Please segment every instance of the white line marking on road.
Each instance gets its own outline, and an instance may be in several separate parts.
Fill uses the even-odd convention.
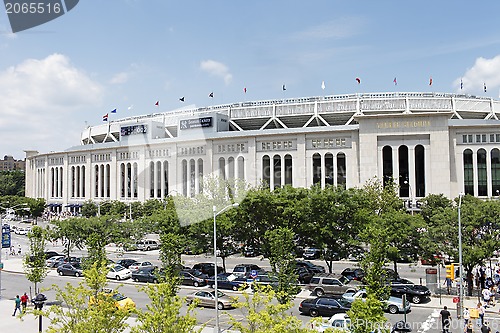
[[[430,330],[434,325],[436,321],[436,317],[437,319],[439,316],[439,309],[434,309],[433,311],[428,317],[422,324],[420,328],[418,329],[417,333],[424,333]]]

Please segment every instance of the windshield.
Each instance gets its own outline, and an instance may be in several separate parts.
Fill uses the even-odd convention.
[[[351,281],[344,276],[340,276],[342,277],[339,277],[339,281],[343,284],[347,284]]]

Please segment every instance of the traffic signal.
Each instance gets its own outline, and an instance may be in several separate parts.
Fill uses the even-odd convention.
[[[454,265],[455,264],[445,265],[446,271],[446,278],[449,278],[453,280],[455,278],[455,274]]]

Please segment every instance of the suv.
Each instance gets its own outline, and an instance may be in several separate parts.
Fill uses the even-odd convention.
[[[147,251],[159,249],[159,245],[158,241],[154,240],[141,240],[143,241],[138,241],[136,244],[136,246],[138,250]]]
[[[308,285],[307,289],[311,291],[318,296],[321,296],[327,293],[332,294],[341,295],[349,291],[353,292],[357,290],[361,285],[361,283],[357,281],[349,281],[345,276],[337,274],[325,273],[321,273],[314,276],[310,281]]]
[[[254,270],[258,272],[264,270],[257,265],[253,264],[237,264],[233,269],[232,274],[238,277],[243,277],[247,276],[252,272],[250,271]]]
[[[201,271],[202,273],[207,275],[210,276],[214,276],[215,274],[215,267],[214,263],[197,263],[191,268],[193,269]],[[223,267],[217,266],[217,274],[224,273],[225,273],[225,269]]]

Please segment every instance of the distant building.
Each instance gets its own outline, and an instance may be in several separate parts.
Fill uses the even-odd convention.
[[[24,171],[25,169],[25,161],[23,160],[15,160],[12,156],[6,155],[5,155],[3,160],[0,160],[0,171],[12,171],[17,170]]]

